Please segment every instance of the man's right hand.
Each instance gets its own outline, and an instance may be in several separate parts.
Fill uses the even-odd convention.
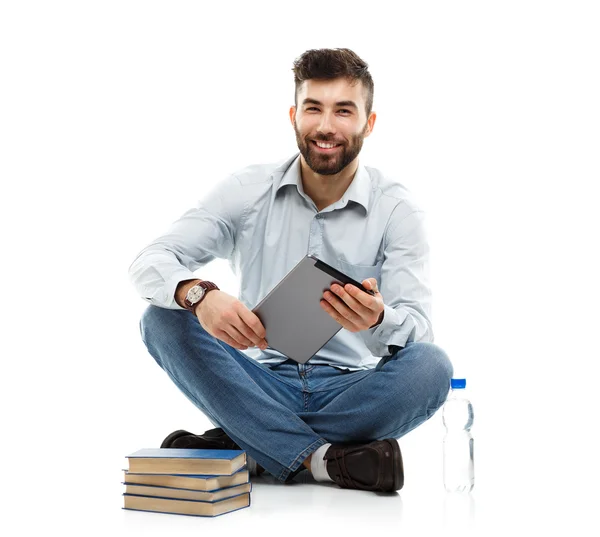
[[[237,349],[244,350],[251,346],[256,346],[264,350],[268,345],[265,339],[266,331],[259,318],[238,299],[220,290],[211,290],[196,308],[195,312],[202,327],[211,335]]]

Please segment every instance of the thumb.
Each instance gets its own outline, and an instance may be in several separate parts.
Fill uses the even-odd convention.
[[[368,289],[373,290],[371,289],[376,289],[376,284],[374,285],[371,279],[367,279],[363,281],[363,285]]]

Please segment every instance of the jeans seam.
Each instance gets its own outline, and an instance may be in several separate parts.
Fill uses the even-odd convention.
[[[349,379],[345,382],[332,387],[327,387],[316,389],[312,389],[311,388],[310,393],[316,393],[328,391],[344,387],[350,384],[355,384],[362,381],[370,376],[367,374],[361,378],[357,380],[352,380],[351,378]],[[373,370],[368,370],[371,371],[375,371]]]
[[[278,478],[278,479],[283,481],[288,477],[290,473],[297,469],[298,465],[294,467],[294,466],[299,459],[303,460],[299,463],[301,464],[310,454],[323,445],[324,445],[328,442],[324,438],[319,438],[300,453],[289,466],[288,468],[284,468]]]

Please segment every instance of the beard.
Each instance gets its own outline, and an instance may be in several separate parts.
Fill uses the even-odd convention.
[[[317,150],[312,140],[316,138],[304,139],[297,128],[296,122],[294,122],[294,128],[298,147],[307,164],[312,171],[321,175],[334,175],[340,172],[357,157],[361,150],[364,141],[365,133],[368,127],[368,121],[359,133],[351,136],[349,145],[342,143],[340,147],[334,152],[330,154],[322,153]],[[337,143],[337,140],[324,140],[317,136],[317,141],[326,142],[330,141]]]

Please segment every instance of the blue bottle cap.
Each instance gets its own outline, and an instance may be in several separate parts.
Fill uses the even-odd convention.
[[[451,389],[464,389],[466,386],[466,379],[458,379],[452,378],[451,381]]]

